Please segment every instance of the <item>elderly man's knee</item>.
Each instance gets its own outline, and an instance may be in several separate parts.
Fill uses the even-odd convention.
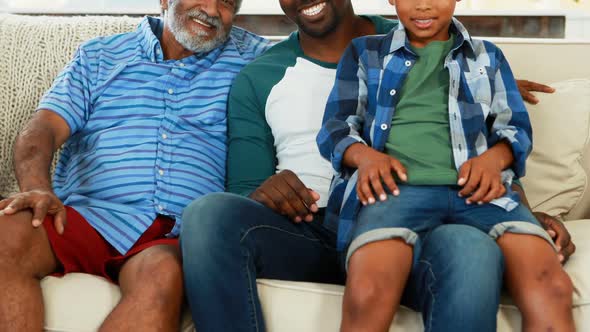
[[[36,232],[40,232],[45,230],[36,229],[31,225],[30,218],[30,214],[26,213],[22,213],[14,216],[4,216],[0,217],[0,264],[2,269],[14,269],[23,268],[31,259],[31,254],[34,253],[34,249],[38,246],[37,240],[41,238]]]
[[[137,265],[137,280],[152,280],[155,288],[175,288],[182,287],[182,268],[180,258],[175,248],[169,248],[156,247],[148,249]]]
[[[148,301],[159,307],[165,307],[172,304],[178,304],[182,296],[183,283],[181,262],[178,254],[172,248],[152,247],[136,256],[134,261],[127,262],[128,266],[124,266],[120,276],[120,283],[124,292],[125,296],[132,296],[137,299],[141,299]]]

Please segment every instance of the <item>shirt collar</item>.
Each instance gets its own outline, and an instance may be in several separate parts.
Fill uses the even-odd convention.
[[[408,52],[412,53],[409,42],[407,37],[405,28],[400,20],[398,28],[388,33],[385,40],[391,40],[391,44],[384,43],[382,51],[383,54],[390,54],[395,52],[404,47]],[[469,48],[473,55],[476,53],[470,36],[467,30],[460,21],[453,17],[450,28],[450,32],[455,34],[457,37],[453,46],[453,50],[457,49],[465,45]]]
[[[161,37],[163,29],[163,21],[158,18],[145,16],[139,24],[136,33],[139,43],[147,57],[153,62],[163,62],[163,53],[159,39]]]

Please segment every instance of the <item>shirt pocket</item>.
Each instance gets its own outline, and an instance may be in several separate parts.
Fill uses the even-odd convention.
[[[467,86],[470,91],[473,98],[474,103],[484,104],[487,106],[491,105],[492,86],[492,82],[490,78],[490,67],[486,66],[478,66],[473,70],[465,74]]]

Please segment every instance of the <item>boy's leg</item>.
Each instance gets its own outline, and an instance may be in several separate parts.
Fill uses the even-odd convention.
[[[491,204],[486,204],[481,206],[464,204],[464,199],[459,199],[456,205],[455,221],[476,227],[498,239],[497,242],[505,256],[505,280],[513,298],[523,315],[523,331],[573,331],[572,301],[573,287],[571,280],[562,267],[559,261],[551,239],[532,214],[527,208],[521,205],[510,211],[504,209]]]
[[[46,232],[43,227],[35,228],[31,225],[32,214],[28,212],[21,212],[12,216],[0,216],[0,285],[2,297],[0,301],[0,331],[43,331],[44,312],[41,289],[39,283],[41,278],[55,271],[58,264],[50,245]]]
[[[403,240],[398,239],[373,242],[362,246],[353,253],[348,262],[348,274],[343,303],[343,316],[341,331],[387,331],[399,306],[400,301],[412,264],[412,247]]]
[[[323,227],[317,217],[310,223],[295,223],[259,203],[247,198],[227,193],[218,193],[208,195],[194,202],[184,210],[181,243],[186,292],[196,330],[200,332],[237,331],[266,331],[257,290],[256,278],[263,278],[330,283],[344,283],[344,277],[338,262],[338,254],[334,247],[335,235]]]
[[[348,248],[347,261],[348,275],[344,299],[342,331],[384,331],[388,329],[399,306],[401,296],[413,263],[413,254],[420,256],[419,250],[414,251],[413,246],[420,248],[420,239],[418,234],[423,234],[442,223],[442,217],[446,211],[447,206],[440,195],[446,193],[442,187],[409,186],[399,185],[401,194],[397,197],[389,195],[386,201],[382,201],[361,208],[353,230],[352,241]]]
[[[495,332],[503,272],[503,256],[498,246],[491,237],[474,227],[463,225],[446,224],[437,227],[421,237],[421,246],[415,250],[421,252],[416,259],[401,303],[417,311],[421,311],[426,332],[466,331]]]
[[[572,312],[572,305],[573,285],[571,279],[563,269],[553,248],[546,240],[534,235],[529,235],[510,233],[505,233],[497,241],[504,254],[506,263],[506,272],[505,276],[507,287],[523,316],[523,331],[575,331],[575,327]]]

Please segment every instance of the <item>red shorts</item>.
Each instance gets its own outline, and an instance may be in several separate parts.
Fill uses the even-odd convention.
[[[78,272],[91,274],[104,277],[113,283],[117,282],[120,269],[127,259],[140,252],[150,247],[158,245],[171,245],[178,246],[178,238],[166,238],[166,234],[170,233],[176,222],[169,218],[159,216],[143,234],[127,254],[122,255],[112,246],[73,208],[66,206],[67,216],[67,222],[63,236],[59,235],[54,227],[53,216],[46,217],[43,224],[53,251],[61,266],[54,276],[62,276],[67,273]]]

